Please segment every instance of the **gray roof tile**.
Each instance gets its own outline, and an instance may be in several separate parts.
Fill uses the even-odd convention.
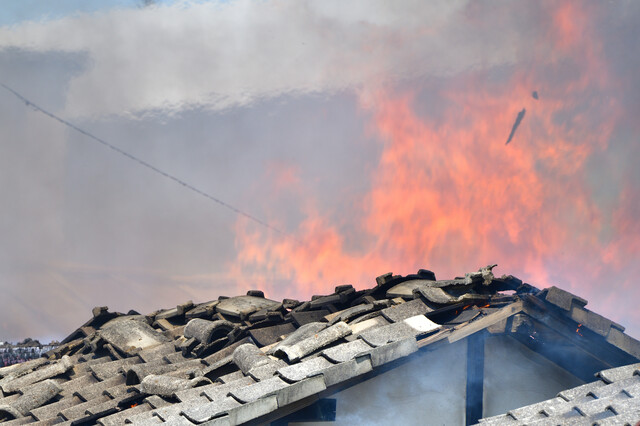
[[[113,414],[97,420],[97,423],[103,426],[113,426],[122,425],[125,421],[125,420],[137,415],[145,414],[149,418],[154,417],[149,413],[153,408],[147,404],[140,404],[136,406]]]
[[[194,338],[200,342],[209,343],[220,338],[226,337],[230,331],[231,331],[238,326],[230,321],[220,320],[211,321],[199,318],[194,318],[187,323],[184,330],[184,336],[187,338]]]
[[[292,346],[311,336],[315,335],[325,328],[327,328],[328,324],[319,322],[311,322],[301,326],[294,332],[289,335],[275,346],[268,351],[269,354],[274,353],[283,347],[287,347]]]
[[[636,425],[639,420],[640,422],[640,408],[636,408],[628,412],[623,413],[597,422],[598,426],[632,426]]]
[[[157,375],[147,375],[142,381],[140,385],[140,390],[142,393],[170,397],[178,391],[208,384],[212,384],[210,380],[204,377],[198,377],[191,379],[186,379],[177,377]]]
[[[294,325],[290,323],[282,323],[284,324],[279,324],[268,327],[259,328],[250,330],[250,333],[253,339],[261,346],[267,346],[278,341],[281,336],[285,336],[294,332],[296,329]]]
[[[71,380],[67,382],[59,384],[61,391],[60,395],[63,397],[69,397],[73,395],[73,393],[80,389],[94,384],[99,381],[90,373],[85,373],[85,374],[75,377]]]
[[[290,362],[294,362],[307,355],[339,339],[351,334],[351,329],[343,322],[339,322],[322,330],[311,336],[292,345],[286,345],[283,341],[276,351],[276,353],[284,354]]]
[[[300,381],[284,388],[277,393],[277,402],[279,407],[282,407],[305,398],[309,396],[314,395],[325,390],[326,388],[325,382],[323,376],[315,376]]]
[[[240,402],[245,403],[254,401],[264,396],[274,393],[279,390],[288,386],[288,384],[278,377],[275,376],[271,378],[257,383],[232,390],[228,393]]]
[[[562,407],[570,408],[569,403],[561,398],[557,397],[555,398],[515,409],[508,412],[509,415],[520,421],[528,421],[537,419],[541,417],[549,417],[541,413],[549,411],[556,412]]]
[[[223,314],[238,317],[243,319],[253,313],[265,308],[270,308],[279,305],[279,302],[260,297],[250,296],[238,296],[222,300],[220,302],[216,307],[217,311]]]
[[[178,416],[183,412],[200,406],[208,404],[210,400],[203,396],[198,397],[194,397],[188,401],[177,403],[153,410],[152,412],[159,417],[165,422],[169,422],[169,419]]]
[[[416,299],[411,301],[397,305],[393,305],[387,308],[382,310],[382,315],[388,320],[392,322],[398,322],[417,315],[423,315],[429,312],[433,311],[433,309],[429,307],[420,299]]]
[[[321,354],[326,358],[334,363],[345,362],[350,360],[360,353],[370,350],[371,346],[367,344],[364,340],[358,339],[350,342],[340,344],[324,350]]]
[[[330,312],[324,309],[309,311],[296,312],[296,311],[291,312],[291,317],[296,324],[300,327],[313,322],[326,322],[325,316],[329,314]]]
[[[163,358],[168,355],[175,354],[176,350],[174,342],[166,342],[166,343],[153,347],[141,350],[137,354],[140,359],[146,363],[152,362]]]
[[[437,330],[440,326],[434,323],[422,315],[412,317],[399,322],[365,331],[361,333],[359,337],[372,346],[379,346],[409,337],[414,337],[428,333]]]
[[[213,424],[228,424],[233,425],[245,423],[252,420],[276,410],[278,407],[277,397],[273,395],[271,396],[267,396],[248,403],[243,404],[229,411],[227,416],[220,418],[220,421]]]
[[[203,370],[205,366],[201,359],[192,359],[180,363],[168,364],[145,363],[125,366],[126,378],[128,384],[136,384],[141,382],[149,374],[160,375],[179,372],[183,372],[186,377],[189,371],[199,372]]]
[[[134,353],[140,350],[149,348],[169,341],[165,336],[154,329],[144,322],[132,320],[123,320],[109,325],[100,329],[98,333],[101,337],[122,353]]]
[[[55,376],[63,374],[72,369],[73,365],[69,357],[65,355],[59,360],[47,365],[41,366],[33,371],[15,378],[8,376],[0,380],[0,387],[4,393],[12,393],[30,385]]]
[[[193,398],[198,397],[204,394],[205,390],[212,389],[217,387],[222,386],[222,383],[212,383],[212,384],[191,388],[179,390],[175,392],[173,396],[181,402],[183,402]]]
[[[100,380],[105,380],[119,373],[120,369],[128,365],[133,365],[142,363],[142,360],[136,356],[137,357],[126,358],[119,360],[101,363],[96,365],[89,366],[90,371]]]
[[[557,306],[566,311],[571,311],[572,306],[576,306],[583,307],[587,304],[587,301],[564,290],[558,288],[553,286],[548,289],[545,297],[547,301]]]
[[[110,400],[112,400],[105,395],[101,394],[83,403],[72,406],[64,409],[57,413],[67,420],[74,420],[85,416],[86,410],[90,407],[98,405]]]
[[[417,342],[415,338],[411,337],[408,337],[402,340],[398,340],[391,343],[376,347],[365,353],[362,355],[369,355],[372,367],[376,367],[409,355],[418,350]]]
[[[632,392],[636,390],[640,387],[640,376],[635,375],[629,378],[619,380],[605,386],[594,389],[589,392],[597,398],[604,398],[613,396],[622,391]]]
[[[144,411],[146,412],[139,413],[134,415],[128,416],[124,419],[125,424],[133,424],[137,426],[145,426],[163,424],[164,422],[158,416],[154,415],[152,411]]]
[[[607,383],[611,383],[620,380],[630,378],[640,369],[640,363],[636,363],[620,367],[604,370],[596,374],[599,377]]]
[[[365,314],[374,310],[377,307],[373,304],[360,304],[336,313],[327,315],[330,326],[340,321],[347,322],[352,318]]]
[[[145,402],[155,409],[157,408],[161,408],[172,404],[172,402],[169,402],[163,398],[159,396],[155,395],[150,395],[144,399],[144,403]]]
[[[79,398],[75,396],[71,396],[49,404],[31,410],[30,414],[38,420],[45,420],[55,418],[57,417],[59,412],[67,408],[77,405],[81,404],[83,401]]]
[[[224,397],[224,398],[190,409],[184,411],[184,416],[188,419],[195,423],[202,423],[226,414],[228,411],[241,405],[240,403],[233,398],[229,397]]]
[[[239,346],[233,351],[233,361],[243,373],[247,374],[251,370],[262,365],[273,363],[273,360],[268,355],[261,351],[258,347],[251,343],[247,343]]]
[[[391,288],[387,291],[386,296],[388,298],[402,297],[404,298],[413,299],[413,291],[417,288],[425,284],[425,280],[409,280],[401,283]]]
[[[244,373],[241,372],[243,371],[234,371],[234,372],[223,375],[215,379],[216,382],[219,382],[224,384],[239,380],[245,377]]]
[[[115,386],[121,385],[125,384],[125,378],[121,373],[115,376],[108,379],[80,389],[74,392],[74,395],[77,395],[84,400],[88,401],[98,396],[101,396],[105,390]]]
[[[569,401],[580,398],[586,396],[590,392],[594,391],[601,387],[603,387],[607,384],[603,381],[597,381],[595,382],[587,383],[574,388],[569,389],[559,392],[557,396],[561,397],[566,400]]]
[[[333,363],[322,357],[316,357],[311,359],[279,369],[278,372],[279,376],[289,382],[296,382],[316,374],[329,367],[334,365]]]
[[[44,380],[44,381],[36,384],[13,401],[10,405],[0,408],[0,411],[8,412],[14,417],[27,416],[30,411],[41,406],[54,398],[60,391],[59,386],[51,380]]]
[[[205,396],[211,401],[215,401],[219,399],[223,398],[227,396],[229,392],[258,383],[250,377],[243,377],[237,380],[222,384],[218,386],[208,386],[202,387],[202,391]]]

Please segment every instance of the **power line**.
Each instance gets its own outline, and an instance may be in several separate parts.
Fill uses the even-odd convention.
[[[72,129],[105,146],[114,151],[166,178],[171,180],[196,193],[210,200],[215,202],[239,215],[243,216],[269,229],[284,235],[291,236],[291,235],[250,214],[239,209],[204,191],[199,189],[177,177],[158,168],[136,156],[131,154],[104,140],[80,128],[34,103],[10,87],[0,81],[1,86],[21,100],[27,105]]]

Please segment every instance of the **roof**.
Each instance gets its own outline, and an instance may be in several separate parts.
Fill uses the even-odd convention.
[[[397,362],[422,349],[450,344],[480,332],[509,333],[544,352],[543,341],[562,338],[570,343],[564,346],[592,354],[586,365],[588,371],[640,362],[640,343],[624,333],[623,327],[584,308],[587,301],[555,287],[541,291],[512,276],[494,277],[491,265],[450,280],[437,280],[434,273],[425,269],[404,277],[388,273],[377,278],[375,287],[357,291],[350,285],[338,285],[332,294],[316,296],[305,302],[289,299],[280,301],[268,300],[260,290],[250,290],[246,295],[195,304],[190,301],[171,308],[142,315],[134,311],[124,314],[109,312],[107,307],[94,308],[92,317],[43,358],[0,369],[0,420],[10,424],[123,424],[235,424],[251,421],[271,421],[302,407],[319,396]]]
[[[600,371],[597,375],[599,380],[560,392],[555,398],[512,410],[505,414],[480,420],[480,425],[535,425],[596,424],[601,426],[618,425],[635,425],[640,419],[640,363]]]

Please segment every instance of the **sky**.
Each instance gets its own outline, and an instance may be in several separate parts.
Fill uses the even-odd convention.
[[[145,313],[189,301],[202,302],[259,288],[274,300],[331,293],[337,284],[372,287],[376,276],[389,272],[406,275],[425,267],[444,280],[497,262],[496,274],[512,274],[541,289],[555,284],[590,301],[587,307],[627,327],[628,334],[640,339],[637,277],[640,273],[640,179],[639,158],[640,64],[640,6],[637,2],[565,1],[367,1],[363,0],[99,1],[2,0],[0,11],[0,81],[35,104],[169,174],[263,222],[268,228],[152,171],[39,112],[4,89],[0,90],[0,309],[0,340],[61,339],[90,318],[92,306]],[[510,142],[505,144],[520,111],[526,111]]]

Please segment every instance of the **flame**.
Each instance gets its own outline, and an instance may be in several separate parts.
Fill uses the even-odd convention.
[[[588,162],[606,148],[620,117],[620,107],[614,98],[603,94],[621,90],[609,71],[601,43],[591,33],[591,21],[596,13],[578,3],[548,4],[552,28],[531,44],[538,62],[509,72],[500,82],[489,79],[486,69],[472,70],[450,78],[442,87],[430,89],[439,103],[437,117],[416,113],[417,94],[382,85],[359,93],[362,111],[371,118],[372,143],[381,143],[381,153],[366,194],[339,212],[323,211],[314,197],[302,190],[300,203],[305,217],[294,232],[296,239],[269,233],[240,218],[236,225],[236,246],[238,254],[230,269],[248,286],[263,286],[273,295],[301,296],[330,291],[337,284],[352,282],[359,286],[371,286],[374,277],[385,272],[411,273],[424,266],[437,271],[440,276],[451,277],[497,260],[508,273],[517,273],[541,288],[555,284],[559,276],[570,287],[577,287],[622,261],[621,268],[631,263],[631,256],[621,256],[629,247],[638,254],[640,229],[633,213],[634,205],[640,198],[632,186],[622,196],[619,212],[613,212],[614,236],[610,244],[604,244],[600,235],[608,228],[607,215],[594,200],[586,178]],[[509,146],[503,145],[517,114],[524,107],[527,113]],[[533,88],[540,93],[539,101],[530,97]],[[585,265],[585,259],[593,259],[592,265]]]
[[[578,324],[577,329],[576,327],[576,332],[578,335],[583,336],[581,332],[580,331],[580,330],[582,326],[582,324]]]

